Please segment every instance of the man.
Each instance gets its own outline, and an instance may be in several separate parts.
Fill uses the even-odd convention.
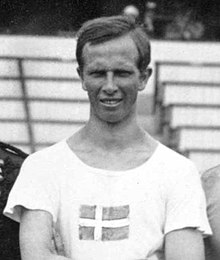
[[[172,260],[203,260],[204,256],[202,234],[211,234],[206,215],[204,196],[197,171],[192,163],[187,159],[167,148],[154,139],[137,124],[136,103],[138,92],[143,90],[152,72],[148,67],[150,60],[150,48],[148,38],[143,29],[137,25],[133,19],[123,16],[97,19],[86,23],[79,32],[76,54],[79,66],[78,70],[83,89],[88,93],[90,104],[90,117],[85,127],[66,140],[30,156],[24,163],[19,177],[14,187],[5,210],[6,215],[20,222],[20,239],[22,260],[56,259],[93,260],[163,259]],[[64,245],[64,256],[54,254],[51,244],[54,227],[61,237]]]
[[[205,239],[206,256],[206,260],[216,260],[220,259],[220,165],[218,165],[208,170],[202,174],[202,181],[205,192],[207,202],[207,206],[208,218],[214,235]]]

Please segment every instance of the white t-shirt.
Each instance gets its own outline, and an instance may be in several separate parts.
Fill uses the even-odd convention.
[[[188,227],[195,227],[206,235],[211,233],[206,214],[205,200],[198,173],[192,162],[161,144],[157,148],[149,160],[137,168],[124,171],[112,171],[93,168],[84,163],[74,154],[65,141],[63,141],[29,156],[23,164],[18,178],[10,194],[4,214],[16,221],[20,221],[20,205],[30,209],[44,210],[51,213],[55,224],[62,237],[65,247],[66,256],[75,260],[116,260],[164,259],[163,248],[165,234],[171,231]]]

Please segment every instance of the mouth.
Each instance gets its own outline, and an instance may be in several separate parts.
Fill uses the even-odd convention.
[[[119,98],[117,99],[100,99],[100,102],[105,105],[112,106],[119,104],[119,103],[123,100]]]

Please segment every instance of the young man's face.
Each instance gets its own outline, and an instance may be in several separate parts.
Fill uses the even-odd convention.
[[[91,106],[91,115],[110,123],[114,123],[119,122],[128,117],[134,115],[136,107],[137,91],[143,90],[149,76],[145,76],[141,74],[137,66],[138,60],[138,51],[134,42],[128,35],[123,37],[112,40],[96,45],[86,45],[83,50],[83,58],[84,64],[83,69],[80,73],[83,85],[83,89],[87,90]]]

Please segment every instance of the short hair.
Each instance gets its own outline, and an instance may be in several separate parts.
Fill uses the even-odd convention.
[[[78,37],[76,49],[76,57],[80,70],[84,69],[83,68],[83,50],[84,46],[88,43],[94,45],[101,43],[106,42],[113,39],[128,35],[132,38],[137,48],[139,55],[138,63],[137,65],[140,71],[144,71],[147,67],[150,62],[151,56],[151,51],[149,39],[147,34],[144,28],[140,24],[136,23],[135,18],[125,15],[121,15],[119,16],[114,16],[97,18],[89,21],[83,24],[77,35]]]

